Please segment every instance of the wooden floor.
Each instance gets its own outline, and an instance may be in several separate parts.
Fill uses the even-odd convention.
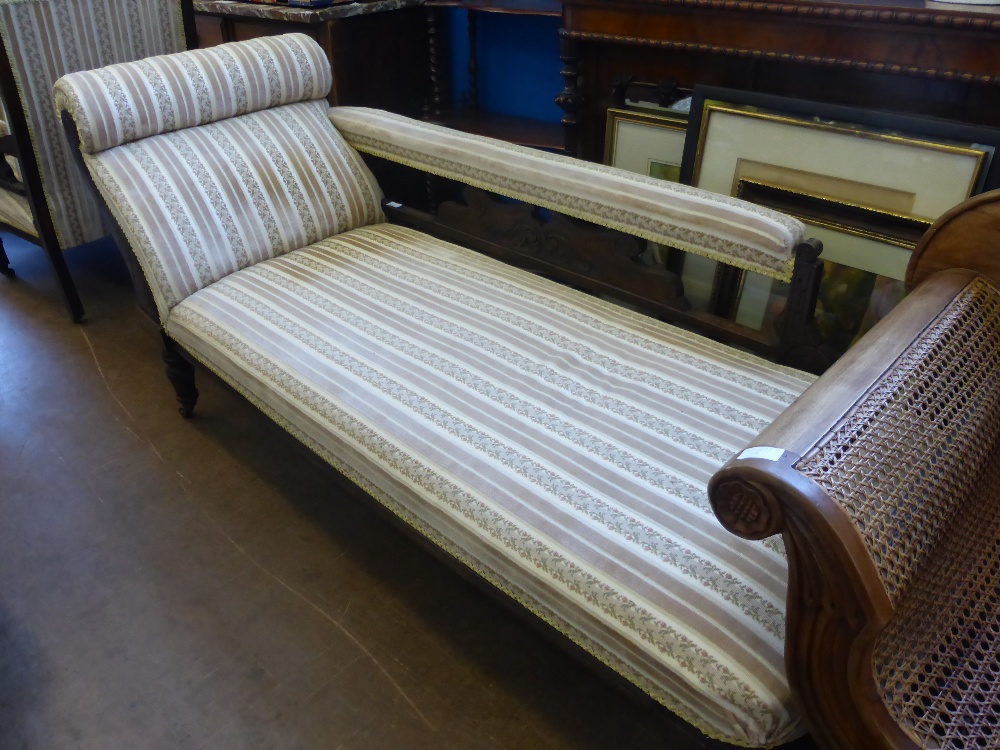
[[[87,312],[85,324],[72,325],[40,250],[5,236],[17,280],[0,279],[0,750],[208,748],[408,749],[690,749],[716,746],[657,706],[623,695],[385,523],[370,507],[349,497],[329,470],[315,462],[233,392],[203,375],[197,419],[187,422],[178,417],[160,362],[157,330],[136,312],[127,278],[113,250],[103,247],[68,254]]]

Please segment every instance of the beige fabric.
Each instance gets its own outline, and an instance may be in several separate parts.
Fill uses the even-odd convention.
[[[166,331],[303,441],[413,526],[671,709],[714,737],[751,745],[779,743],[801,732],[785,676],[783,651],[786,563],[779,539],[750,543],[722,530],[708,504],[707,479],[801,393],[813,377],[765,362],[402,227],[383,224],[357,229],[227,276],[176,305],[167,320]]]
[[[26,197],[9,191],[0,189],[0,221],[31,236],[37,237],[37,230],[34,224],[33,217]],[[20,181],[22,177],[19,160],[11,155],[4,158],[10,167],[14,177]],[[3,118],[0,122],[0,137],[9,135],[10,131],[7,121],[8,115],[2,101],[0,101],[0,106]]]
[[[118,65],[77,74],[55,83],[55,98],[58,109],[70,112],[76,122],[84,152],[93,153],[159,133],[165,133],[291,103],[325,98],[333,85],[330,65],[324,52],[314,40],[302,34],[286,34],[146,60],[139,64]]]
[[[617,169],[469,134],[377,110],[352,107],[334,107],[329,116],[348,142],[360,151],[393,160],[436,174],[723,262],[786,281],[791,280],[794,247],[801,241],[805,228],[797,220],[766,208],[694,188],[641,176]]]
[[[329,123],[325,98],[252,113],[195,128],[150,137],[84,157],[98,187],[124,231],[149,280],[162,321],[181,299],[234,271],[355,227],[385,220],[380,207],[381,194],[372,174]]]
[[[10,134],[10,129],[8,123],[9,118],[4,104],[0,100],[0,111],[2,111],[2,119],[0,119],[0,137],[6,136]],[[23,180],[19,161],[16,157],[7,155],[5,158],[12,171],[15,178],[19,181]]]
[[[0,221],[9,225],[29,235],[37,237],[37,231],[35,227],[32,214],[27,200],[24,196],[5,190],[0,189]]]
[[[55,84],[57,106],[71,113],[86,146],[84,159],[100,191],[122,227],[148,278],[162,320],[181,299],[234,271],[358,226],[383,221],[380,189],[364,164],[328,121],[326,98],[332,80],[329,63],[316,41],[299,33],[221,46],[69,75]]]
[[[52,88],[55,81],[66,73],[183,49],[185,45],[179,4],[176,0],[0,0],[0,29],[25,110],[33,147],[39,163],[46,199],[61,247],[71,247],[99,238],[104,234],[96,206],[84,187],[77,173],[52,100]]]
[[[175,71],[157,91],[147,65],[117,67],[112,80],[129,82],[133,104],[100,94],[113,90],[103,74],[72,75],[60,83],[60,100],[82,124],[94,149],[84,160],[144,267],[168,334],[245,394],[287,429],[413,526],[674,711],[713,736],[753,746],[780,742],[800,732],[783,667],[785,560],[779,540],[749,543],[722,531],[707,502],[707,479],[802,392],[812,378],[683,332],[410,230],[383,223],[375,180],[330,121],[320,86],[296,89],[314,100],[280,104],[286,87],[263,86],[238,109],[189,95],[186,60],[241,81],[224,62],[236,54],[229,48],[157,62],[154,69]],[[239,45],[252,74],[265,68],[274,46],[315,44],[286,38]],[[621,210],[610,188],[621,175],[558,161],[563,178],[611,175],[597,192]],[[732,212],[703,222],[724,245],[738,230],[727,225],[744,209],[734,202]],[[765,213],[748,221],[764,236],[778,237]],[[654,224],[679,211],[675,201],[652,212]],[[509,160],[515,170],[539,164],[517,156]],[[687,208],[694,222],[714,205]],[[277,80],[295,80],[296,69],[278,69]],[[187,115],[162,103],[190,101]],[[310,56],[284,58],[311,69]],[[643,196],[656,192],[640,179]]]

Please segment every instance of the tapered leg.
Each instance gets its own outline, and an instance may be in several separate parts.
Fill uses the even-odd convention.
[[[192,416],[199,394],[195,384],[195,368],[180,352],[176,343],[165,334],[163,334],[164,348],[162,358],[166,366],[166,373],[175,391],[179,407],[180,414],[185,418]]]
[[[84,315],[84,309],[74,282],[71,276],[63,254],[54,233],[54,229],[41,232],[40,242],[49,259],[63,293],[68,308],[72,319],[76,323],[80,323]]]

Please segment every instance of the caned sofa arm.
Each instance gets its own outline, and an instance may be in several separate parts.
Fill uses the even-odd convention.
[[[953,552],[955,528],[974,509],[969,507],[990,482],[1000,440],[1000,392],[995,383],[1000,354],[1000,294],[993,283],[967,270],[951,270],[930,277],[755,440],[713,477],[708,488],[713,508],[725,527],[744,537],[758,538],[782,532],[789,559],[786,646],[788,678],[817,742],[831,748],[902,748],[929,746],[913,711],[894,692],[912,687],[887,680],[875,650],[888,625],[898,626],[900,609],[912,609],[913,591],[935,587],[945,597],[949,581],[927,581],[928,564]]]
[[[801,242],[805,227],[797,220],[766,208],[731,198],[601,165],[470,134],[378,110],[354,107],[334,107],[330,112],[331,121],[350,144],[357,150],[597,224],[787,281],[792,277],[795,247]]]

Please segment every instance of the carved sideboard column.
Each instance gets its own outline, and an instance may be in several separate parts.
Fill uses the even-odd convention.
[[[564,65],[560,74],[564,79],[564,90],[556,97],[556,103],[565,113],[561,121],[564,127],[565,137],[565,149],[567,154],[574,156],[578,155],[579,145],[579,113],[585,101],[579,87],[581,48],[579,42],[563,35],[561,30],[560,35],[560,59]]]
[[[428,50],[429,94],[424,106],[424,119],[431,121],[440,122],[443,117],[443,107],[445,82],[443,76],[443,57],[441,45],[441,31],[439,27],[439,11],[436,7],[426,6]]]

